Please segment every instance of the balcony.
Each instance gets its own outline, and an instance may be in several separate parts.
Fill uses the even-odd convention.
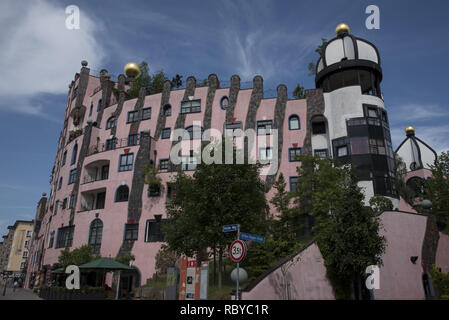
[[[106,192],[106,188],[103,188],[99,189],[81,193],[81,203],[80,210],[77,212],[83,212],[87,211],[104,209],[105,204]]]
[[[82,184],[86,184],[91,183],[98,181],[107,180],[109,175],[109,161],[107,160],[100,160],[92,163],[91,163],[85,167],[85,175],[84,175]]]
[[[135,135],[131,135],[127,138],[120,138],[122,139],[114,138],[106,140],[106,142],[102,143],[97,143],[96,145],[89,147],[86,157],[94,154],[116,149],[135,146],[140,145],[141,141],[141,134],[133,134]]]

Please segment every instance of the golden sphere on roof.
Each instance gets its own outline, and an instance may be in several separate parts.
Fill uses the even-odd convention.
[[[415,132],[415,130],[413,126],[407,126],[405,130],[406,134],[414,134]]]
[[[335,31],[337,35],[344,33],[349,33],[350,31],[350,29],[348,25],[344,23],[339,24],[336,28]]]
[[[140,69],[137,63],[133,62],[130,62],[124,66],[124,71],[127,77],[131,78],[135,78],[139,76],[141,73]]]

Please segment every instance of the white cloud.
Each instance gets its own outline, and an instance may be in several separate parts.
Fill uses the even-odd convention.
[[[409,121],[417,121],[433,119],[438,119],[441,117],[449,116],[449,109],[446,109],[437,104],[425,104],[409,103],[398,106],[393,106],[389,109],[390,119],[394,121],[402,121],[400,122]]]
[[[80,70],[80,61],[85,59],[89,62],[89,66],[100,69],[101,62],[105,55],[103,48],[95,39],[95,35],[101,29],[101,25],[89,17],[80,6],[80,30],[68,30],[65,25],[66,15],[65,8],[47,0],[28,2],[9,0],[0,3],[0,27],[2,31],[0,38],[0,68],[2,72],[0,79],[0,108],[36,116],[46,117],[45,106],[33,104],[33,97],[40,93],[63,94],[67,93],[68,87],[76,72]]]

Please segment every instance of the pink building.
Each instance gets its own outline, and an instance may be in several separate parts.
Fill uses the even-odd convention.
[[[379,52],[372,43],[349,34],[349,29],[339,29],[337,37],[328,42],[317,64],[316,89],[306,90],[304,99],[289,99],[286,85],[278,85],[276,96],[265,96],[262,76],[255,76],[251,86],[241,85],[239,75],[232,76],[228,85],[221,83],[215,74],[209,75],[206,86],[198,85],[195,78],[188,77],[184,88],[174,88],[169,80],[165,82],[161,93],[150,94],[142,88],[137,99],[124,100],[131,79],[119,74],[117,82],[111,81],[107,70],[102,70],[99,77],[92,75],[85,61],[69,87],[65,116],[61,132],[48,197],[41,198],[36,215],[36,231],[28,268],[28,282],[36,272],[41,271],[41,280],[47,276],[64,248],[72,249],[88,244],[102,257],[114,257],[131,252],[136,258],[132,265],[136,271],[124,276],[130,288],[144,284],[155,273],[155,257],[163,242],[161,225],[166,222],[165,204],[177,193],[170,185],[171,177],[176,174],[176,167],[171,161],[170,152],[174,142],[170,139],[175,129],[186,129],[190,137],[182,143],[187,146],[181,166],[183,170],[193,172],[197,162],[192,145],[196,143],[194,124],[198,121],[203,130],[211,129],[254,130],[257,136],[270,137],[265,145],[255,143],[252,148],[258,160],[267,159],[276,167],[275,173],[262,177],[271,188],[266,197],[271,198],[274,193],[272,184],[281,172],[287,178],[291,192],[296,189],[296,154],[313,154],[338,158],[343,162],[353,162],[359,170],[359,183],[365,190],[367,202],[374,194],[390,197],[398,209],[400,201],[391,183],[394,162],[387,114],[380,89],[382,77]],[[293,294],[297,298],[333,298],[319,260],[320,254],[317,247],[312,244],[301,253],[308,268],[316,267],[317,273],[310,276],[302,273],[297,280],[305,285]],[[164,190],[144,184],[142,170],[147,163],[159,166]],[[439,259],[443,261],[446,257],[444,252]],[[262,281],[264,288],[271,286]]]

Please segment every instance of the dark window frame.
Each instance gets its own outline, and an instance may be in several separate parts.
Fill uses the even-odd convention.
[[[302,148],[300,147],[293,147],[295,148],[290,148],[288,149],[289,155],[289,162],[300,162],[300,160],[299,159],[295,159],[296,156],[298,156],[297,151],[299,151],[299,156],[302,155]],[[292,159],[292,153],[294,153],[294,157]]]
[[[119,158],[119,162],[118,171],[121,172],[127,171],[131,171],[133,170],[134,158],[134,153],[129,153],[127,154],[121,154]],[[127,164],[122,165],[122,158],[123,158],[125,157],[127,158],[126,163]],[[129,163],[129,157],[131,157],[131,163]]]
[[[125,224],[124,233],[124,240],[133,241],[137,241],[138,239],[138,232],[139,224],[137,223],[127,223]]]
[[[121,185],[116,189],[115,198],[115,202],[128,202],[129,198],[129,195],[130,191],[128,186],[126,185]]]
[[[301,128],[300,117],[298,115],[294,114],[292,116],[291,114],[288,120],[289,120],[288,124],[289,122],[289,130],[301,130]],[[293,119],[297,119],[298,123],[298,128],[292,128],[291,124],[292,120],[295,120]]]

